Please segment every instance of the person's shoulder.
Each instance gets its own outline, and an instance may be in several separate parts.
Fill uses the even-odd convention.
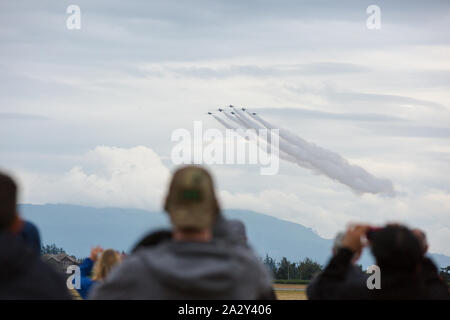
[[[91,293],[89,294],[88,299],[96,300],[109,299],[128,299],[131,293],[135,292],[140,287],[144,286],[147,281],[148,283],[148,278],[152,276],[148,271],[142,258],[142,252],[150,249],[141,249],[126,257],[118,266],[114,268],[104,281],[99,282],[94,285]]]
[[[261,262],[257,255],[256,255],[254,251],[249,245],[245,244],[238,244],[234,243],[230,245],[236,253],[243,257],[245,257],[247,262],[253,264],[261,264]]]
[[[149,233],[139,240],[132,250],[132,254],[133,253],[139,250],[147,248],[151,248],[158,245],[171,239],[172,234],[170,230],[162,229]]]
[[[267,269],[264,265],[261,259],[258,257],[250,246],[241,244],[232,244],[233,252],[236,253],[239,259],[246,268],[248,276],[256,278],[260,282],[264,282],[265,285],[271,285],[272,279]]]
[[[23,229],[25,229],[33,232],[39,234],[39,231],[36,225],[30,221],[26,220],[24,220]]]
[[[141,259],[142,251],[148,251],[145,249],[142,250],[139,250],[136,252],[126,257],[113,271],[114,272],[125,272],[129,270],[136,269],[140,268],[143,264],[142,257]]]
[[[7,235],[2,235],[0,242],[1,251],[0,255],[7,254],[9,258],[7,262],[9,264],[2,267],[6,274],[15,275],[3,280],[11,285],[17,284],[17,286],[22,288],[20,294],[24,297],[47,299],[68,299],[69,297],[63,276],[59,274],[50,266],[40,259],[38,255],[20,241]]]

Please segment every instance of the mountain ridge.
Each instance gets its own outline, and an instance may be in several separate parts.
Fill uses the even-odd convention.
[[[63,247],[68,253],[81,257],[88,256],[90,248],[97,244],[119,250],[129,251],[137,241],[147,233],[157,229],[169,227],[169,219],[165,213],[148,211],[140,209],[119,208],[111,207],[97,208],[85,206],[66,204],[45,204],[41,205],[27,204],[21,204],[18,209],[25,218],[35,223],[41,231],[42,243],[47,244],[55,243],[58,247]],[[300,224],[253,211],[248,210],[230,209],[223,212],[226,217],[241,220],[246,226],[249,243],[262,258],[267,254],[279,261],[283,257],[296,262],[308,257],[322,264],[326,263],[331,255],[332,240],[321,237],[311,229]],[[434,261],[441,267],[450,265],[450,257],[442,254],[431,254]],[[359,262],[365,267],[375,263],[366,249]]]

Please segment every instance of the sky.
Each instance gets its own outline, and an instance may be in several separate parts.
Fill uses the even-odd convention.
[[[259,175],[259,167],[248,165],[214,165],[209,167],[215,178],[221,205],[225,208],[249,209],[301,224],[314,229],[320,236],[331,238],[351,222],[385,223],[395,221],[422,228],[427,232],[431,251],[450,255],[450,36],[450,3],[444,1],[205,1],[0,1],[0,169],[12,174],[20,183],[22,203],[66,203],[105,207],[113,206],[160,210],[174,164],[171,160],[171,133],[180,127],[192,131],[194,121],[202,121],[205,128],[222,128],[205,113],[227,105],[245,106],[272,122],[322,147],[337,153],[376,176],[391,180],[399,194],[394,197],[369,194],[356,194],[346,186],[293,164],[282,161],[278,175],[266,176]],[[66,26],[67,6],[77,4],[81,10],[81,29],[69,30]],[[381,29],[367,29],[368,5],[380,7]]]

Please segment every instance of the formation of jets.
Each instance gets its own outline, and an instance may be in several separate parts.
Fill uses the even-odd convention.
[[[216,109],[220,112],[224,112],[224,109],[220,108]],[[246,111],[247,109],[243,107],[241,109],[242,111]],[[210,112],[207,112],[208,115],[212,115],[214,113]],[[230,108],[234,108],[234,106],[232,105],[227,106]],[[234,115],[235,113],[234,111],[230,111],[230,113]],[[250,114],[255,115],[257,114],[253,112]]]

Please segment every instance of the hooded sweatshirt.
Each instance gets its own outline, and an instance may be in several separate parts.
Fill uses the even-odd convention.
[[[272,297],[272,282],[268,272],[249,248],[224,239],[215,239],[210,242],[182,242],[170,240],[163,242],[156,246],[139,248],[134,254],[130,256],[101,284],[95,287],[90,298],[95,299],[235,299],[263,299]]]

